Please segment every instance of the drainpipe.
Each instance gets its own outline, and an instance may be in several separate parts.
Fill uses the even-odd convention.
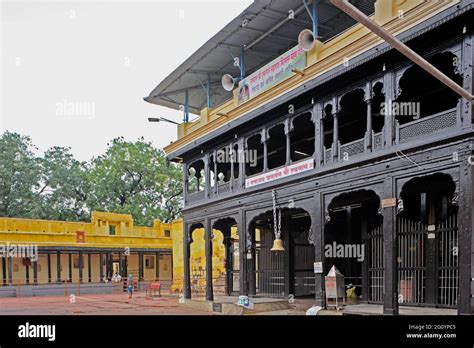
[[[330,0],[332,4],[366,27],[389,44],[395,49],[405,56],[415,64],[423,69],[435,78],[444,84],[472,104],[473,102],[473,95],[460,86],[414,51],[379,25],[373,21],[366,15],[346,0]]]

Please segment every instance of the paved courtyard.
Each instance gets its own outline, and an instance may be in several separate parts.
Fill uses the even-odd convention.
[[[144,294],[137,293],[130,301],[127,294],[112,294],[90,295],[76,296],[72,304],[69,297],[61,296],[50,296],[14,298],[0,298],[0,315],[111,315],[211,315],[212,313],[187,308],[179,304],[178,298],[169,296],[162,297],[146,298]]]

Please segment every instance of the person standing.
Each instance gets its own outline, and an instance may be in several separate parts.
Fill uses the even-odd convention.
[[[134,287],[134,282],[133,275],[131,274],[129,274],[127,282],[127,291],[129,295],[129,299],[133,299],[132,298]]]

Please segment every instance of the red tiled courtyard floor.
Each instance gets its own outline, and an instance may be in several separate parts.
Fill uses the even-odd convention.
[[[0,298],[0,315],[209,315],[213,313],[194,310],[180,305],[177,297],[162,297],[146,298],[144,294],[138,293],[134,295],[133,299],[129,300],[127,294],[80,295],[75,297],[75,303],[71,303],[69,297],[63,296],[49,296],[14,298]]]

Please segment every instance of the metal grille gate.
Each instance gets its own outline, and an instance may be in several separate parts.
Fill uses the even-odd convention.
[[[262,229],[260,231],[260,241],[256,241],[255,271],[256,283],[256,293],[261,296],[268,297],[283,297],[285,292],[284,261],[284,253],[271,251],[274,236],[272,230]]]
[[[437,224],[434,230],[429,230],[428,225],[421,222],[415,222],[400,216],[397,219],[398,255],[398,270],[399,300],[400,304],[422,305],[427,304],[449,307],[456,307],[457,303],[459,271],[457,254],[458,240],[457,218],[456,214],[452,214],[444,222]],[[433,290],[434,298],[431,302],[426,292]],[[427,289],[427,281],[435,285],[434,289]],[[427,248],[433,248],[433,259],[429,258],[430,250]],[[427,279],[427,275],[431,275],[436,279]]]
[[[381,222],[379,225],[373,228],[367,236],[369,252],[365,254],[369,254],[368,263],[369,291],[369,302],[380,303],[383,301],[384,285],[384,265],[383,234],[383,225]]]

